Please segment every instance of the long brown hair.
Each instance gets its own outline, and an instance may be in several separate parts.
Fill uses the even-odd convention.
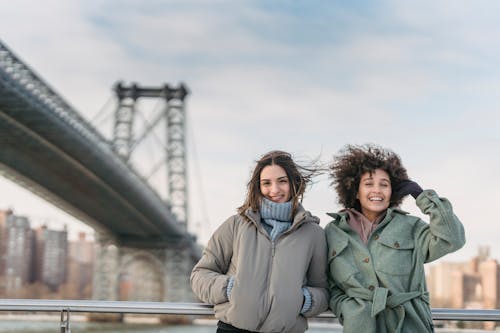
[[[273,165],[278,165],[284,169],[290,182],[290,191],[292,203],[292,214],[294,214],[299,204],[302,200],[307,185],[311,183],[314,176],[321,171],[319,168],[311,166],[302,166],[295,163],[290,153],[276,150],[266,153],[257,161],[250,180],[247,185],[247,193],[245,201],[237,210],[239,214],[242,214],[249,208],[255,211],[259,210],[261,204],[262,196],[260,189],[260,176],[262,171],[266,166]]]

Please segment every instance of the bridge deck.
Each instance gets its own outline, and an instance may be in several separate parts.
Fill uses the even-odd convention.
[[[5,176],[12,178],[98,230],[109,232],[123,245],[144,246],[164,246],[168,244],[184,242],[193,245],[194,240],[177,222],[166,203],[122,160],[116,155],[98,133],[92,128],[65,102],[46,84],[11,53],[6,61],[6,52],[11,52],[0,43],[0,100],[0,168]]]

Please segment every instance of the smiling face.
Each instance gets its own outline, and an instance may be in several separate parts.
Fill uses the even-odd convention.
[[[263,168],[260,175],[260,190],[262,195],[268,199],[274,202],[279,203],[283,203],[289,201],[291,196],[290,191],[290,183],[286,171],[280,166],[272,164],[274,165],[269,165]]]
[[[387,172],[381,169],[377,169],[372,172],[366,172],[361,177],[358,190],[356,197],[360,202],[361,208],[361,213],[371,221],[373,221],[389,207],[392,191],[390,178]]]

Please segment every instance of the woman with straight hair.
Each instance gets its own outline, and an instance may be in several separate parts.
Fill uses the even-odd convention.
[[[398,155],[391,151],[374,145],[355,146],[349,144],[334,159],[331,169],[331,174],[339,202],[345,208],[338,213],[330,214],[334,219],[325,229],[328,243],[328,277],[331,296],[330,307],[342,324],[346,333],[429,332],[434,331],[425,278],[424,265],[460,248],[466,243],[463,226],[453,212],[451,204],[447,199],[440,197],[432,190],[424,190],[415,182],[409,179]],[[430,224],[399,209],[402,199],[411,194],[422,213],[429,215]]]
[[[259,159],[248,184],[245,202],[238,209],[237,214],[230,217],[215,231],[203,253],[202,257],[193,269],[191,276],[191,285],[196,296],[204,302],[214,304],[215,317],[219,320],[217,327],[217,333],[240,332],[274,332],[303,333],[307,328],[307,317],[312,317],[326,310],[328,306],[328,297],[326,271],[326,241],[324,231],[319,225],[319,219],[313,216],[301,206],[301,202],[306,186],[318,169],[302,167],[295,163],[289,153],[278,151],[271,151]]]

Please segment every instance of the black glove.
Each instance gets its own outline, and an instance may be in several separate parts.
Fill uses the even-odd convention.
[[[423,191],[423,190],[416,182],[409,180],[403,180],[397,186],[393,188],[393,197],[399,200],[400,199],[409,194],[410,194],[416,199]]]

